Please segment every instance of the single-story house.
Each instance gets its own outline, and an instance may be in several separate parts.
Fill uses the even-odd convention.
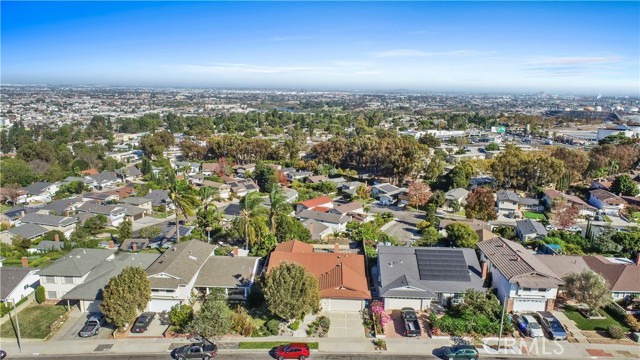
[[[450,190],[445,193],[445,200],[448,202],[456,202],[461,205],[464,204],[469,193],[469,191],[463,188],[455,188]]]
[[[365,214],[363,203],[356,201],[348,203],[336,205],[336,206],[329,210],[329,213],[333,213],[343,215],[354,213]]]
[[[474,219],[440,219],[438,226],[438,230],[444,232],[447,225],[455,223],[463,223],[471,227],[474,231],[485,230],[490,232],[492,230],[492,226],[488,223],[480,220]]]
[[[327,236],[333,233],[334,230],[332,228],[317,220],[311,219],[307,219],[302,221],[302,225],[310,231],[313,240],[321,240]]]
[[[229,182],[224,182],[230,186],[231,191],[238,196],[241,197],[253,192],[258,192],[259,188],[257,184],[251,179],[235,179]]]
[[[524,242],[529,240],[545,238],[548,232],[543,224],[537,221],[529,219],[516,221],[516,233],[519,239]]]
[[[347,215],[316,211],[317,210],[304,210],[297,214],[297,217],[302,220],[312,219],[320,222],[331,228],[335,231],[345,231],[347,223],[351,221],[351,217]]]
[[[326,196],[323,196],[315,198],[299,202],[296,206],[296,212],[300,212],[304,210],[310,210],[315,209],[319,207],[329,209],[333,208],[333,200]]]
[[[104,171],[96,175],[91,175],[86,178],[93,180],[93,187],[97,189],[109,188],[113,188],[119,180],[118,177],[114,171]]]
[[[64,242],[57,240],[42,240],[37,244],[32,246],[27,250],[29,254],[58,250],[62,250],[64,247]]]
[[[345,182],[341,184],[340,185],[339,189],[343,196],[347,198],[351,198],[357,194],[357,190],[360,186],[365,185],[364,183],[356,181],[351,181],[353,182]]]
[[[74,197],[66,198],[53,201],[41,207],[41,210],[45,210],[49,211],[49,214],[63,216],[68,216],[73,213],[85,202],[82,196],[76,196]]]
[[[141,197],[135,197],[131,196],[120,200],[120,203],[132,205],[140,208],[146,210],[151,211],[153,202],[152,200],[147,198]]]
[[[173,209],[174,207],[170,199],[169,192],[168,190],[153,190],[142,197],[152,200],[152,206],[160,206],[164,207],[168,210]]]
[[[577,196],[573,195],[569,195],[554,189],[546,189],[542,192],[544,193],[543,202],[546,208],[551,209],[558,203],[566,203],[571,206],[579,208],[579,215],[584,216],[595,216],[597,212],[597,208],[589,204]]]
[[[144,249],[148,247],[150,240],[148,239],[136,238],[132,238],[134,239],[125,239],[122,243],[119,248],[122,251],[129,251],[136,252]]]
[[[32,240],[44,235],[45,234],[50,231],[46,228],[42,226],[33,224],[25,224],[8,229],[4,232],[0,233],[0,237],[3,243],[7,244],[11,244],[14,237],[18,236],[28,240]]]
[[[536,212],[540,210],[540,201],[537,199],[530,198],[526,197],[520,197],[519,195],[518,199],[518,203],[520,210],[527,211],[531,211]]]
[[[219,171],[219,164],[217,163],[202,163],[201,167],[201,171],[202,175],[207,176],[217,175]]]
[[[200,293],[207,294],[213,288],[223,288],[229,300],[235,302],[243,302],[247,300],[256,277],[261,271],[261,257],[237,256],[212,256],[207,260],[197,276],[194,286]]]
[[[378,251],[377,271],[378,277],[375,282],[379,290],[379,296],[383,299],[385,309],[399,309],[405,307],[411,307],[417,310],[422,310],[428,308],[432,301],[445,305],[451,302],[456,303],[462,298],[465,291],[469,289],[482,290],[484,281],[482,277],[481,268],[474,250],[465,248],[409,247],[379,246]]]
[[[324,311],[338,311],[357,312],[363,310],[371,297],[366,276],[365,260],[363,255],[348,253],[314,252],[312,245],[293,240],[289,242],[278,244],[275,250],[270,254],[267,272],[271,271],[284,262],[294,263],[302,266],[311,274],[318,279],[320,290],[321,306]]]
[[[313,184],[317,184],[325,181],[329,181],[329,178],[325,175],[316,175],[314,176],[310,176],[305,179],[305,182]]]
[[[286,174],[289,181],[302,180],[311,176],[313,176],[313,172],[307,171],[293,171],[295,172],[290,172]]]
[[[606,190],[601,189],[598,189],[590,191],[589,203],[597,208],[607,214],[618,215],[624,208],[627,202],[622,198]]]
[[[108,218],[109,222],[112,226],[118,226],[125,218],[127,212],[126,208],[122,206],[110,205],[100,205],[100,204],[88,202],[77,208],[79,212],[90,213],[96,215],[103,215]]]
[[[75,230],[75,225],[78,220],[73,217],[68,217],[53,215],[46,215],[33,213],[26,215],[20,219],[20,224],[28,224],[39,225],[49,230],[58,230],[62,232],[68,238]]]
[[[216,195],[223,199],[228,199],[230,196],[231,190],[231,186],[228,184],[216,182],[208,180],[204,180],[201,184],[202,187],[210,187],[216,190],[217,194]]]
[[[23,260],[23,267],[4,267],[0,266],[0,302],[5,303],[17,303],[23,298],[34,292],[36,287],[39,286],[39,280],[38,271],[41,269],[29,268],[26,256]]]

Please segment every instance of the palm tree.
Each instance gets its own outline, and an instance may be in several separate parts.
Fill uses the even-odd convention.
[[[212,202],[213,198],[217,193],[217,189],[207,186],[200,188],[198,192],[198,195],[202,204],[206,209],[211,202]]]
[[[242,227],[245,240],[245,246],[248,250],[250,242],[258,242],[262,234],[262,229],[265,225],[265,218],[264,214],[266,209],[262,205],[262,198],[258,192],[252,192],[240,199],[240,206],[241,210],[238,218],[239,224]]]
[[[605,168],[601,168],[597,170],[594,175],[595,175],[596,178],[599,179],[606,177],[608,173],[608,170]]]
[[[619,161],[615,160],[611,160],[609,168],[609,174],[612,175],[612,176],[617,174],[619,167]]]
[[[192,188],[183,180],[178,181],[174,181],[169,188],[169,194],[170,200],[174,206],[176,213],[176,243],[180,242],[179,223],[180,214],[187,220],[189,216],[193,216],[195,213],[195,209],[199,206],[200,202],[198,198],[192,194]]]
[[[287,214],[292,211],[291,205],[287,202],[285,197],[279,188],[274,187],[269,195],[270,204],[269,213],[270,229],[272,234],[275,235],[276,231],[276,222],[279,217]]]

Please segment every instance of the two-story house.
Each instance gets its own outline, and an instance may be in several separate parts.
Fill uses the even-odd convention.
[[[389,205],[394,203],[398,198],[398,196],[407,192],[407,189],[405,188],[398,187],[389,183],[381,183],[371,187],[371,196],[379,200],[382,205]]]
[[[127,211],[125,207],[114,205],[103,205],[95,203],[91,203],[87,202],[78,208],[79,212],[89,213],[95,215],[103,215],[108,218],[109,222],[112,226],[117,226],[124,221]]]
[[[59,182],[52,183],[48,182],[36,182],[22,189],[24,191],[24,195],[19,196],[17,200],[18,203],[22,204],[34,202],[42,202],[46,203],[50,202],[57,191],[59,190],[60,184]]]
[[[105,249],[92,249],[76,248],[64,256],[43,269],[38,273],[40,280],[40,284],[44,286],[46,290],[46,299],[57,300],[62,299],[64,295],[78,285],[83,283],[93,268],[97,265],[110,258],[114,258],[114,251]]]
[[[201,269],[210,257],[214,255],[214,246],[202,241],[194,240],[174,244],[159,257],[147,269],[148,278],[151,286],[151,299],[147,307],[147,311],[159,312],[168,311],[176,304],[188,303],[191,297],[195,295],[194,289],[197,277]]]
[[[104,171],[98,174],[89,176],[87,177],[93,181],[93,187],[97,189],[110,188],[114,188],[116,184],[119,180],[115,172],[113,171]]]
[[[559,286],[563,285],[563,280],[556,275],[534,255],[518,243],[498,237],[478,242],[483,278],[490,274],[491,278],[491,287],[497,290],[497,295],[501,302],[506,300],[506,309],[510,312],[541,311],[553,311]]]
[[[544,206],[548,209],[552,209],[559,204],[566,204],[575,207],[579,210],[579,215],[584,216],[595,216],[598,209],[591,205],[590,205],[583,200],[577,196],[563,193],[554,189],[546,189],[542,192],[544,193],[543,202]]]
[[[519,197],[514,191],[501,190],[496,192],[496,204],[499,215],[510,217],[514,217],[518,210],[519,202]]]
[[[341,232],[346,230],[346,226],[351,220],[351,216],[343,214],[338,214],[327,212],[322,212],[314,210],[304,210],[297,214],[297,216],[301,221],[308,220],[315,220],[322,223],[327,226],[331,228],[333,231],[337,231]]]
[[[28,267],[28,261],[26,257],[22,257],[22,263],[23,267],[2,267],[0,260],[0,302],[5,304],[10,303],[15,304],[25,297],[31,294],[39,284],[38,269]]]
[[[519,239],[523,242],[536,239],[541,239],[545,237],[548,233],[544,225],[537,221],[529,219],[516,221],[516,233]]]
[[[231,186],[228,184],[216,182],[208,180],[204,180],[200,183],[202,187],[209,187],[213,188],[217,192],[215,195],[223,199],[227,199],[230,197],[231,193]]]

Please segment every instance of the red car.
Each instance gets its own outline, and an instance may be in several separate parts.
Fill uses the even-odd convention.
[[[304,343],[292,343],[288,345],[282,345],[278,347],[275,351],[275,356],[278,360],[291,359],[298,359],[303,360],[309,357],[310,351],[308,345]]]

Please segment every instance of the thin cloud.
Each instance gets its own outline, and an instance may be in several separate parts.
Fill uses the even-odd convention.
[[[185,65],[169,66],[179,71],[191,73],[208,74],[227,74],[231,73],[252,74],[276,74],[289,73],[312,72],[316,72],[322,69],[316,67],[298,66],[267,66],[244,64],[215,64],[211,65]]]
[[[340,61],[334,61],[333,64],[340,67],[368,67],[374,65],[370,62],[362,61],[342,61],[338,60]]]
[[[407,57],[425,57],[448,56],[457,56],[461,57],[478,56],[489,55],[495,53],[492,51],[460,50],[447,51],[439,52],[427,52],[419,50],[413,49],[397,49],[391,50],[369,53],[371,57],[378,58]]]
[[[617,56],[582,57],[551,57],[532,61],[531,64],[542,65],[557,65],[561,66],[589,64],[597,64],[617,62],[621,60],[621,58]]]

